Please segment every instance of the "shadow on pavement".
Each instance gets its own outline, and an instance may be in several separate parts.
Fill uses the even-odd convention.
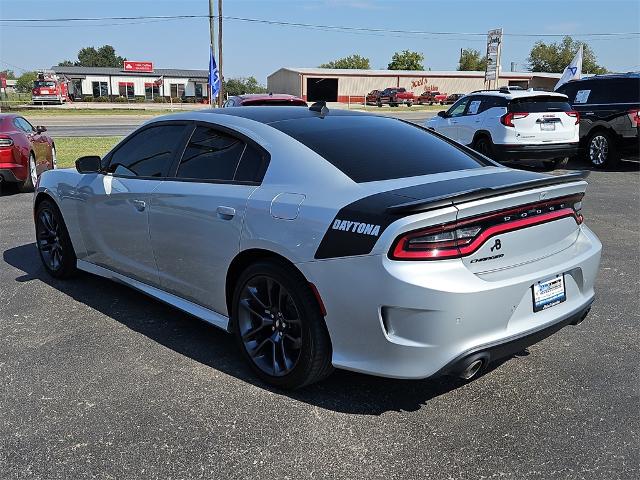
[[[4,261],[25,273],[16,278],[17,283],[39,280],[170,349],[201,363],[264,389],[326,409],[338,412],[368,415],[379,415],[388,411],[415,411],[431,399],[459,387],[465,383],[453,378],[415,381],[387,379],[338,370],[324,381],[294,392],[277,390],[259,381],[243,361],[232,337],[226,333],[128,287],[102,278],[80,272],[76,278],[64,281],[51,278],[42,267],[34,242],[6,250],[3,254]]]

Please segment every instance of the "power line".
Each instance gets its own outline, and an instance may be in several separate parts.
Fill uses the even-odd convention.
[[[395,29],[388,29],[348,26],[315,24],[251,18],[245,17],[223,16],[223,20],[228,20],[271,25],[320,29],[328,31],[359,32],[366,32],[380,34],[401,34],[429,36],[486,36],[486,32],[466,32],[407,30]],[[96,21],[157,20],[188,19],[202,19],[217,18],[217,15],[182,15],[160,16],[134,16],[100,17],[52,18],[31,18],[1,19],[0,22],[18,23],[71,22],[92,22]],[[640,32],[586,32],[573,34],[570,36],[581,37],[604,38],[609,37],[640,36]],[[567,34],[537,33],[513,33],[505,32],[503,36],[516,37],[563,37]],[[34,27],[31,25],[21,25],[18,27]]]

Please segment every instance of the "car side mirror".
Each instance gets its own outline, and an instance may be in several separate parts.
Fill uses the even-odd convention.
[[[37,133],[42,133],[48,130],[47,129],[45,126],[36,126],[35,128]]]
[[[440,111],[437,113],[437,117],[438,116],[442,118],[447,118],[448,116],[447,112],[445,111]]]
[[[77,159],[75,163],[76,169],[79,173],[83,174],[88,173],[97,173],[101,171],[101,157],[92,155],[90,156],[83,156]]]

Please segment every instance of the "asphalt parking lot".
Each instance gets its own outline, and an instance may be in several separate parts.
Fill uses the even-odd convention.
[[[466,385],[450,379],[434,381],[396,381],[339,371],[322,383],[294,393],[279,392],[257,382],[242,361],[229,336],[182,313],[117,284],[84,273],[70,281],[55,281],[42,270],[34,242],[30,194],[11,194],[0,197],[0,459],[1,478],[302,478],[469,479],[473,478],[602,479],[640,479],[640,381],[637,356],[640,343],[640,177],[637,163],[626,163],[616,171],[592,173],[584,208],[586,223],[602,238],[604,249],[595,305],[585,323],[563,330]]]

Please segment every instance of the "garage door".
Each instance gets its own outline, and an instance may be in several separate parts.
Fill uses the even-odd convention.
[[[307,101],[313,102],[318,101],[337,102],[338,98],[338,78],[307,78]]]

